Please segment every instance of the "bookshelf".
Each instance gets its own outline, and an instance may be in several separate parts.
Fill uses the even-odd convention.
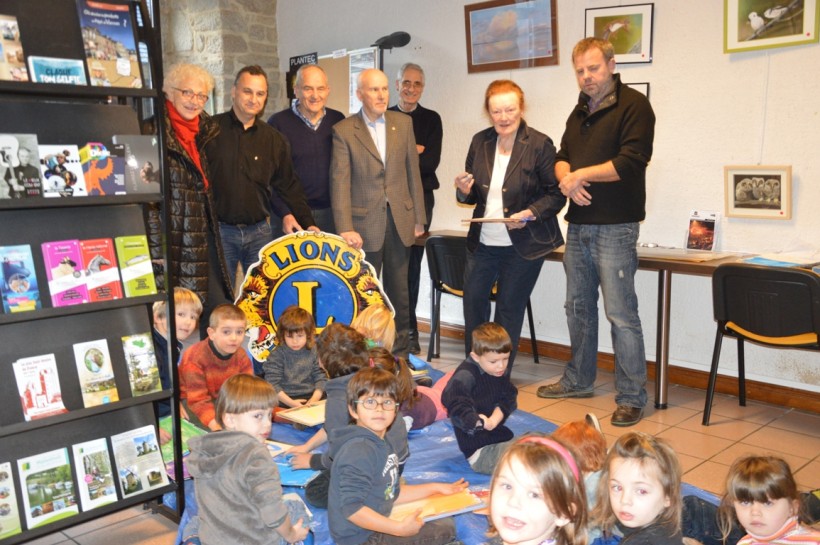
[[[174,388],[136,396],[129,379],[129,367],[122,339],[126,336],[152,332],[152,303],[164,300],[168,306],[170,346],[174,346],[173,297],[167,287],[160,293],[66,306],[52,306],[41,243],[48,241],[109,238],[146,233],[147,208],[159,208],[161,216],[167,220],[168,187],[162,182],[160,192],[49,198],[38,196],[0,199],[0,247],[29,244],[39,291],[41,309],[0,314],[0,345],[4,346],[0,374],[0,504],[15,504],[21,531],[8,535],[8,508],[0,509],[0,545],[21,543],[135,505],[150,503],[166,516],[178,519],[184,507],[181,463],[176,463],[175,479],[157,481],[157,471],[135,461],[152,459],[153,445],[136,437],[133,465],[125,468],[117,451],[123,435],[152,425],[158,439],[154,402],[170,399],[177,438],[180,434],[177,411],[179,396],[173,351],[160,365],[171,366]],[[165,98],[155,82],[162,82],[158,0],[152,0],[153,25],[145,0],[104,0],[108,4],[122,6],[133,24],[135,38],[147,55],[139,59],[141,87],[106,87],[0,80],[0,135],[36,134],[38,144],[78,145],[96,141],[110,146],[114,135],[154,134],[158,139],[160,171],[165,179],[162,114]],[[17,25],[24,55],[82,60],[88,82],[92,76],[86,57],[78,7],[85,0],[4,0],[0,5],[0,26],[12,19]],[[62,403],[67,411],[59,415],[26,420],[13,362],[45,354],[54,354]],[[86,408],[77,360],[73,348],[77,343],[105,340],[119,400]],[[88,461],[72,447],[101,439],[106,441],[110,463],[112,502],[92,505],[79,493],[89,487]],[[37,471],[28,463],[53,450],[65,449],[71,476],[51,479],[50,490],[42,483],[58,470]],[[176,510],[171,510],[160,504],[163,494],[176,493]],[[140,472],[151,473],[143,490],[132,487]],[[42,514],[63,509],[68,516],[48,518]],[[174,461],[181,460],[181,445],[173,442]],[[61,499],[49,502],[48,493]]]

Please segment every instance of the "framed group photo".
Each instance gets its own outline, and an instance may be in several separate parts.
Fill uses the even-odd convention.
[[[725,186],[725,217],[786,220],[791,219],[792,207],[792,193],[791,166],[768,166],[755,165],[751,166],[724,166]]]
[[[654,3],[621,6],[586,9],[585,36],[601,38],[612,43],[615,53],[615,59],[617,64],[640,63],[652,63],[652,44]]]
[[[818,0],[789,0],[777,3],[766,0],[724,0],[724,53],[738,52],[813,43],[817,43],[820,30],[820,12],[818,12]]]
[[[552,65],[558,65],[558,48],[556,6],[556,0],[493,0],[464,6],[465,20],[468,73]]]

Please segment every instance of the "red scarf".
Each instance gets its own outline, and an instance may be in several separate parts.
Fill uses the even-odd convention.
[[[188,154],[201,174],[206,192],[210,184],[209,183],[202,167],[200,155],[196,142],[196,137],[199,130],[199,115],[190,121],[183,118],[174,106],[172,102],[166,100],[166,107],[173,131],[178,141],[182,147]]]

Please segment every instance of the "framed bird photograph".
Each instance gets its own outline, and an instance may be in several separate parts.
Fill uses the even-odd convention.
[[[724,0],[724,53],[738,52],[813,43],[817,43],[820,30],[820,13],[818,9],[818,0]]]
[[[776,166],[755,165],[751,166],[724,166],[725,186],[725,217],[786,220],[791,219],[792,207],[792,197],[791,166]]]
[[[611,7],[586,9],[585,36],[601,38],[612,43],[614,49],[616,63],[620,64],[637,63],[652,63],[652,46],[654,3],[648,3]]]

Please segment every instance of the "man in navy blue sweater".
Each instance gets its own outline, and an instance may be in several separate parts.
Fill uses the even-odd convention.
[[[268,123],[284,135],[290,143],[292,160],[317,226],[324,232],[336,233],[330,204],[330,178],[329,174],[332,148],[332,126],[346,117],[340,112],[326,107],[330,89],[326,75],[322,68],[316,65],[303,65],[297,72],[293,90],[297,98],[292,106],[275,114],[269,118]],[[291,213],[286,204],[277,194],[272,197],[272,206],[278,218],[270,218],[275,237],[281,236],[281,218]],[[277,232],[275,224],[277,219],[279,227]]]

